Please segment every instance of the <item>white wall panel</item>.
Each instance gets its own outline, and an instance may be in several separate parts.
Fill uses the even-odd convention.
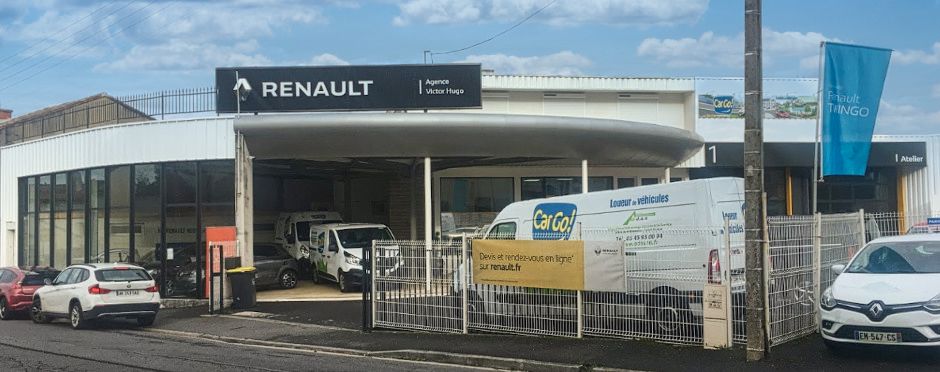
[[[24,176],[121,164],[194,160],[235,159],[235,137],[232,118],[208,118],[201,119],[145,122],[95,128],[41,139],[0,148],[0,219],[4,227],[4,233],[0,234],[0,266],[15,264],[15,242],[10,242],[8,229],[17,227],[17,179]]]

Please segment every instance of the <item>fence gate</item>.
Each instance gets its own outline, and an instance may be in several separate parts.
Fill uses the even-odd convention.
[[[832,265],[845,264],[865,242],[864,222],[861,213],[854,213],[808,216],[790,216],[772,217],[768,219],[769,245],[767,274],[769,343],[775,346],[818,331],[818,299],[837,277],[831,270]]]

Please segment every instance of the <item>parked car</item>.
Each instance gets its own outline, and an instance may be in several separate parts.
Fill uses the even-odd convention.
[[[824,291],[820,299],[822,336],[827,346],[837,351],[846,344],[880,344],[926,346],[940,346],[940,234],[917,234],[875,239],[855,255],[848,265],[833,265],[832,270],[839,275],[830,287]]]
[[[135,318],[139,326],[149,326],[153,324],[160,306],[160,297],[158,288],[153,279],[146,270],[138,266],[120,263],[107,263],[105,264],[81,264],[68,267],[46,285],[35,291],[30,312],[32,320],[36,323],[47,323],[56,318],[67,318],[75,329],[90,327],[96,320],[112,318]]]
[[[16,313],[25,313],[29,310],[34,292],[39,288],[45,284],[45,280],[54,278],[60,273],[53,268],[47,267],[17,268],[19,267],[5,267],[0,269],[0,320],[5,320],[12,319]]]
[[[339,223],[343,221],[341,216],[338,212],[322,211],[309,211],[305,212],[282,213],[278,216],[274,228],[274,243],[279,244],[293,257],[299,261],[301,269],[306,277],[307,272],[312,266],[310,234],[311,227],[324,224]]]
[[[274,244],[255,244],[253,248],[254,254],[254,261],[256,269],[255,278],[256,286],[278,286],[283,289],[290,289],[295,288],[298,282],[298,274],[299,272],[298,261],[279,246]]]

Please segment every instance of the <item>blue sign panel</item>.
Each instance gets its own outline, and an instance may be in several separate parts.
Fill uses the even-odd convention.
[[[538,240],[567,240],[570,236],[574,228],[577,211],[577,205],[569,203],[543,203],[536,206],[533,213],[532,232],[533,239]]]
[[[928,226],[929,225],[934,226],[936,225],[940,225],[940,217],[931,217],[927,219]]]

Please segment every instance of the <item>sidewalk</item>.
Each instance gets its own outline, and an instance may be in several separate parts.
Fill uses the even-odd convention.
[[[488,334],[460,335],[381,330],[363,334],[356,322],[361,311],[355,302],[317,302],[313,303],[265,304],[241,316],[204,316],[205,309],[170,309],[162,312],[153,331],[196,333],[232,341],[243,339],[313,346],[332,351],[408,359],[439,360],[442,353],[481,356],[464,362],[454,358],[455,363],[478,363],[494,357],[493,367],[506,366],[494,358],[542,362],[569,365],[659,371],[703,370],[708,371],[823,370],[834,371],[935,370],[940,363],[940,354],[936,351],[926,353],[901,351],[877,352],[863,350],[842,358],[829,353],[817,337],[808,337],[773,349],[768,360],[758,363],[745,363],[743,350],[707,351],[700,347],[668,345],[654,342],[593,338],[579,339]],[[522,368],[540,369],[537,364],[518,364]],[[279,311],[279,315],[270,316],[271,311]]]

